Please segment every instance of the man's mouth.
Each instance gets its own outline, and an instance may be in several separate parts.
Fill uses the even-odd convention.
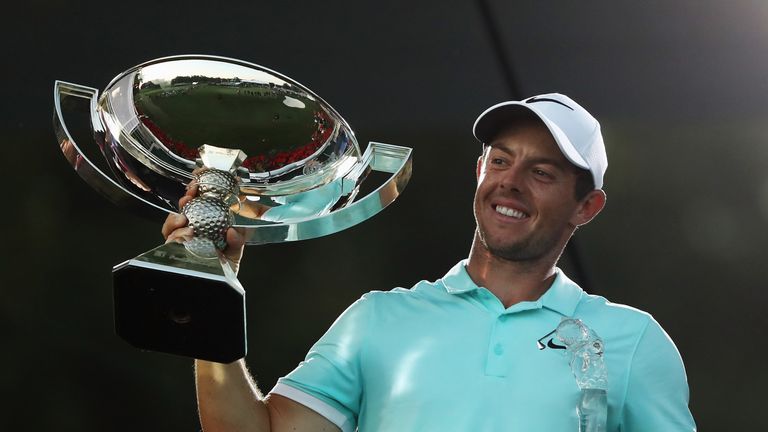
[[[511,217],[517,219],[522,219],[528,217],[528,215],[522,211],[507,207],[500,205],[496,205],[494,208],[496,212],[506,216]]]

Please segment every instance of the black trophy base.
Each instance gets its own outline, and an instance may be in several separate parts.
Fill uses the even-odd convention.
[[[202,259],[191,254],[179,243],[168,243],[131,260],[125,262],[113,268],[113,290],[116,333],[131,345],[142,350],[160,352],[222,363],[229,363],[244,357],[247,351],[245,303],[244,291],[225,261],[218,259]]]

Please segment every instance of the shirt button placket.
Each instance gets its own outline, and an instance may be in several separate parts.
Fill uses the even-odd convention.
[[[505,355],[504,337],[506,325],[504,315],[499,315],[494,321],[490,337],[486,360],[486,375],[501,377],[505,377],[509,370],[509,362],[508,355]]]
[[[496,345],[494,347],[494,354],[498,356],[503,354],[504,351],[503,346],[501,343],[496,343]]]

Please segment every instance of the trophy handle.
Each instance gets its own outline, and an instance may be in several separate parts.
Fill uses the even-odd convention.
[[[320,217],[314,216],[304,219],[281,223],[269,222],[263,225],[232,225],[236,228],[240,228],[244,234],[247,244],[262,244],[276,242],[304,240],[332,234],[346,229],[370,218],[385,208],[400,195],[410,179],[412,170],[412,148],[376,142],[370,142],[360,162],[342,181],[357,185],[369,170],[393,174],[374,191],[344,207],[336,209]]]
[[[172,213],[172,209],[162,207],[141,197],[126,189],[92,162],[76,143],[65,123],[64,112],[76,99],[85,99],[90,101],[90,120],[92,129],[97,141],[102,140],[105,134],[105,129],[98,115],[96,108],[98,96],[98,89],[57,80],[54,86],[54,101],[55,105],[54,128],[62,152],[71,165],[81,178],[98,192],[116,205],[144,215],[157,217],[157,210],[167,213]]]

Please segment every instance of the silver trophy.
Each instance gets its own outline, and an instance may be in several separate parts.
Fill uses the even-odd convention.
[[[226,246],[225,233],[230,226],[241,231],[250,245],[311,239],[341,231],[375,215],[398,197],[411,177],[411,149],[372,141],[362,153],[351,127],[326,101],[294,80],[262,66],[235,59],[201,55],[185,55],[157,59],[135,66],[116,76],[99,95],[98,89],[56,80],[54,90],[54,125],[60,146],[69,163],[86,182],[117,205],[161,219],[164,213],[182,211],[193,228],[196,237],[183,243],[168,243],[115,266],[112,274],[116,333],[134,347],[226,363],[243,357],[247,351],[245,298],[242,286],[220,251]],[[364,197],[357,197],[363,182],[379,171],[387,178],[375,184]],[[198,195],[180,210],[177,203],[193,180],[198,186]],[[75,142],[76,130],[98,145],[84,148]]]

